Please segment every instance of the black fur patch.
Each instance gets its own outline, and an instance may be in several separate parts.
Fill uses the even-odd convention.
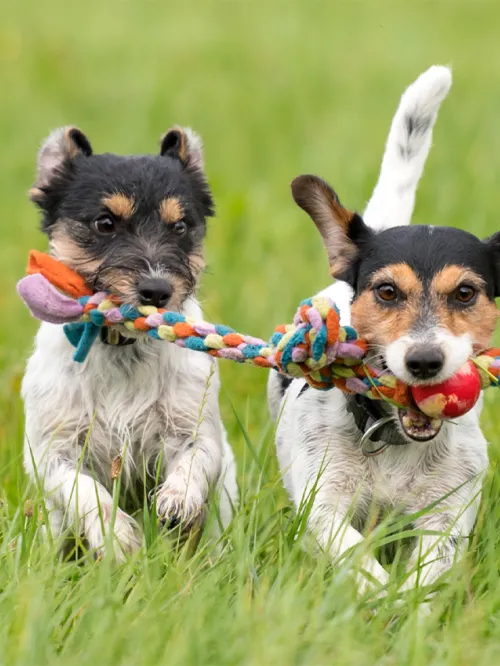
[[[432,118],[428,116],[423,116],[408,114],[405,118],[405,122],[409,140],[404,142],[403,144],[399,144],[399,148],[400,156],[404,159],[409,160],[413,157],[412,150],[412,145],[411,138],[419,135],[423,135],[429,128]]]
[[[66,217],[86,223],[92,221],[102,210],[101,200],[118,192],[135,199],[135,221],[141,221],[155,212],[159,222],[159,205],[163,199],[176,196],[186,205],[187,216],[186,221],[193,225],[204,222],[205,217],[214,215],[213,201],[206,179],[201,171],[183,168],[179,161],[167,156],[133,156],[127,157],[110,154],[86,156],[81,155],[68,162],[57,178],[47,187],[43,189],[45,197],[41,207],[44,213],[43,222],[43,230],[48,231],[57,218]]]
[[[278,377],[280,386],[280,397],[282,398],[290,386],[293,381],[293,379],[284,375],[278,373]]]
[[[186,295],[194,289],[200,261],[195,269],[192,261],[193,255],[200,256],[206,229],[206,218],[214,214],[213,198],[203,172],[167,155],[120,156],[112,154],[78,155],[64,162],[49,184],[41,188],[42,195],[37,202],[43,214],[42,229],[50,238],[57,228],[58,237],[66,238],[82,253],[74,252],[80,257],[72,268],[80,269],[91,286],[120,294],[120,290],[115,290],[113,282],[118,285],[122,275],[131,283],[137,283],[156,269],[165,270],[182,281]],[[182,226],[166,225],[161,218],[160,209],[161,201],[174,196],[181,204],[183,213]],[[126,219],[121,219],[106,209],[105,200],[114,195],[122,195],[133,203],[133,213]],[[108,234],[98,233],[97,222],[102,216],[112,218],[115,230]],[[85,268],[100,265],[97,270]]]
[[[350,283],[357,295],[366,288],[373,273],[390,264],[405,263],[413,269],[426,286],[436,274],[448,265],[457,265],[469,268],[482,278],[486,284],[486,293],[491,300],[498,295],[500,287],[497,275],[500,262],[497,257],[495,243],[491,241],[484,242],[468,232],[450,227],[438,227],[418,225],[392,228],[379,233],[374,233],[360,222],[348,235],[358,248],[357,258],[342,278]]]

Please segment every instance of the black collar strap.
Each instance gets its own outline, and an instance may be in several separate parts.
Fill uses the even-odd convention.
[[[406,440],[396,427],[393,419],[387,421],[388,413],[384,408],[382,401],[371,400],[361,395],[352,395],[347,397],[346,409],[352,414],[358,430],[364,435],[367,431],[371,429],[380,421],[380,426],[373,429],[368,439],[372,442],[382,442],[386,445],[403,445],[408,444]],[[386,447],[384,446],[372,452],[372,455],[383,451]],[[370,455],[368,449],[365,454]]]
[[[398,430],[395,425],[394,419],[389,416],[388,412],[384,409],[383,402],[369,399],[361,395],[351,395],[346,397],[346,410],[352,414],[356,425],[362,436],[363,440],[367,440],[373,442],[382,442],[381,446],[372,450],[367,449],[363,441],[363,453],[367,456],[372,456],[381,453],[386,449],[388,445],[406,445],[407,441]],[[298,395],[298,397],[310,388],[310,385],[306,383],[302,387]]]
[[[104,326],[100,328],[100,340],[105,344],[115,346],[123,346],[132,344],[135,342],[135,338],[123,336],[117,329]]]

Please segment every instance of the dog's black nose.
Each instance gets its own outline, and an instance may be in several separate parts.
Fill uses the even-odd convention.
[[[422,346],[411,349],[406,358],[406,366],[410,373],[417,379],[429,379],[434,377],[442,370],[444,363],[444,355],[439,347],[426,347]]]
[[[138,291],[140,299],[142,305],[151,305],[162,308],[167,304],[172,295],[173,290],[171,285],[167,280],[158,278],[149,278],[140,282],[138,286]]]

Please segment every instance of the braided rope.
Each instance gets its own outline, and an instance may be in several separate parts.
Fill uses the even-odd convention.
[[[358,338],[356,331],[350,326],[340,326],[339,311],[333,302],[326,297],[314,297],[301,302],[292,324],[277,327],[269,342],[252,336],[240,334],[230,327],[196,320],[184,315],[150,306],[135,307],[122,304],[102,291],[91,296],[80,297],[78,301],[82,307],[81,322],[102,326],[123,326],[125,335],[139,336],[145,334],[157,340],[164,340],[192,350],[207,353],[212,356],[265,368],[273,368],[290,377],[304,377],[313,388],[325,390],[335,387],[347,393],[360,394],[372,399],[384,399],[406,407],[410,402],[408,387],[387,371],[379,371],[362,362],[367,350],[366,342]],[[491,349],[473,360],[481,377],[482,388],[497,384],[500,371],[500,350]]]
[[[335,387],[349,394],[361,394],[371,399],[383,399],[402,407],[408,406],[411,402],[410,388],[387,371],[377,370],[363,361],[368,347],[351,326],[341,326],[338,308],[329,298],[317,296],[303,301],[297,310],[293,323],[277,327],[269,342],[252,336],[240,334],[228,326],[216,325],[152,306],[135,307],[121,303],[118,298],[105,292],[90,293],[81,277],[48,255],[34,251],[30,255],[29,275],[18,283],[18,292],[36,318],[55,323],[65,323],[64,329],[69,340],[76,348],[74,359],[83,362],[103,326],[111,326],[129,337],[148,336],[216,357],[265,368],[272,368],[289,377],[303,377],[315,389],[326,390]],[[500,363],[500,349],[489,349],[473,360],[479,374],[482,388],[499,385]]]

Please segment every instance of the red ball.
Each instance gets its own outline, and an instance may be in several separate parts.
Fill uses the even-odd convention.
[[[479,374],[474,364],[469,360],[460,370],[447,380],[441,383],[427,386],[412,386],[411,393],[416,404],[423,413],[432,418],[446,419],[458,417],[470,411],[477,401],[481,390],[481,382]]]

